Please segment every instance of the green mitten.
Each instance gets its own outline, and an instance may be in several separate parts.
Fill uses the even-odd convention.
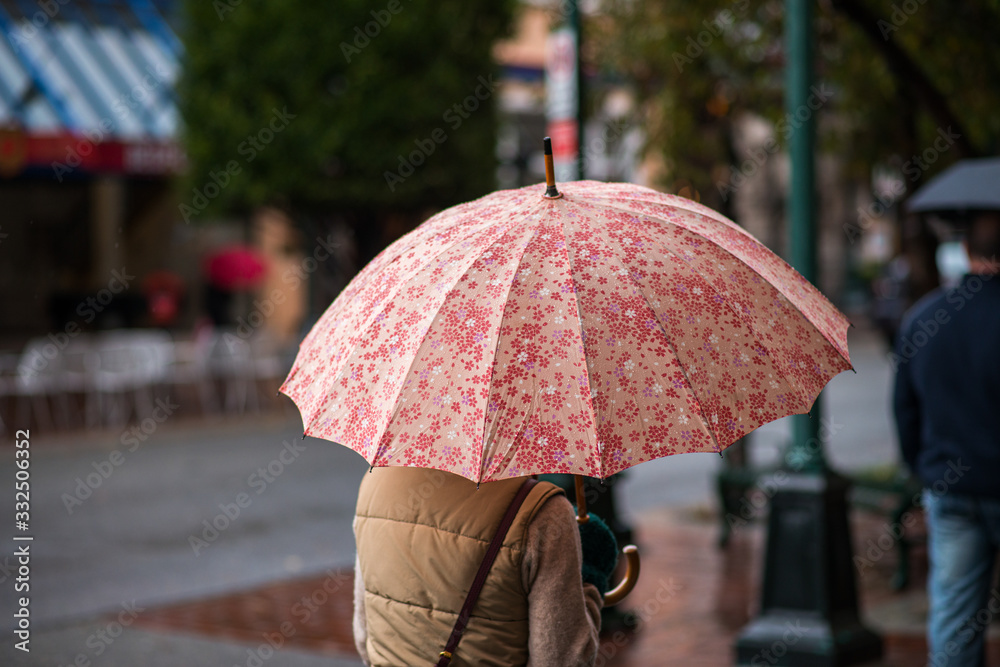
[[[579,525],[582,549],[582,577],[584,582],[593,584],[603,596],[609,587],[609,579],[615,568],[618,557],[618,548],[614,535],[608,526],[597,516],[591,513],[589,522]]]

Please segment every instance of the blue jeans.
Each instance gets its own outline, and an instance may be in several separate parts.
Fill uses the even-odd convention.
[[[935,667],[985,667],[984,635],[991,621],[1000,610],[1000,591],[991,588],[995,561],[1000,540],[1000,500],[952,493],[937,494],[926,488],[922,494],[928,528],[930,570],[928,588],[930,607],[928,626],[928,665]]]

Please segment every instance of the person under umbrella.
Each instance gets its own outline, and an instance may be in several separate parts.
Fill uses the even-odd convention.
[[[431,469],[383,466],[365,475],[361,485],[354,528],[357,542],[354,623],[355,646],[366,665],[424,665],[441,652],[440,638],[448,635],[463,606],[463,588],[473,581],[482,553],[516,494],[525,484],[525,478],[515,478],[479,485],[458,475]],[[476,601],[474,614],[461,640],[461,652],[455,652],[451,665],[592,665],[598,651],[601,609],[617,559],[617,547],[611,531],[594,515],[578,529],[575,511],[559,487],[541,481],[530,490],[515,515]]]
[[[616,561],[614,541],[586,511],[581,475],[603,479],[646,460],[688,452],[720,452],[763,423],[808,411],[829,379],[851,366],[847,348],[847,320],[815,287],[735,223],[696,202],[632,185],[580,181],[558,190],[551,177],[551,149],[546,145],[547,189],[506,190],[441,212],[385,250],[354,278],[307,335],[281,391],[293,399],[303,418],[305,434],[341,443],[362,454],[371,467],[359,491],[355,528],[358,546],[357,625],[359,649],[371,664],[449,664],[592,664],[598,595]],[[553,486],[524,478],[553,472],[577,475],[578,538],[566,503]],[[603,601],[613,605],[626,594],[638,573],[638,556],[631,544],[624,549],[630,571]],[[565,622],[533,611],[554,587]],[[471,642],[455,649],[464,632]]]
[[[985,665],[985,635],[990,619],[1000,608],[995,589],[990,595],[1000,543],[1000,307],[1000,213],[987,211],[975,213],[964,242],[969,259],[969,272],[956,287],[933,291],[907,311],[891,361],[896,370],[893,404],[899,443],[905,464],[924,485],[923,501],[928,527],[929,578],[928,665]]]
[[[265,259],[253,247],[237,244],[233,244],[217,249],[207,256],[203,263],[203,272],[206,278],[205,295],[207,311],[214,325],[225,326],[233,323],[232,306],[234,296],[237,292],[250,290],[260,285],[266,275],[267,267]]]

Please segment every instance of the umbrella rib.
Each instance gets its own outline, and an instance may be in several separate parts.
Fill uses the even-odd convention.
[[[773,349],[761,340],[752,324],[738,311],[729,303],[728,299],[723,298],[723,301],[732,313],[745,324],[753,337],[761,347],[767,350],[769,355],[775,355],[781,352],[777,349]],[[724,296],[707,277],[685,260],[672,249],[665,245],[662,245],[662,249],[687,265],[689,269],[705,281],[706,285],[717,295]],[[781,377],[787,381],[789,387],[793,389],[799,397],[807,411],[813,402],[809,400],[808,393],[803,386],[796,386],[793,379],[781,374]],[[727,249],[721,245],[704,236],[685,227],[681,227],[684,229],[713,245],[738,260],[743,265],[753,270],[748,264],[737,257]],[[800,315],[808,322],[808,317],[807,319],[800,309],[796,308]],[[660,245],[654,238],[650,240],[656,245]],[[772,284],[762,276],[760,277],[768,284]],[[777,293],[784,295],[776,288]],[[817,332],[822,333],[816,328]]]
[[[768,284],[774,287],[779,294],[784,297],[785,301],[799,312],[803,319],[841,353],[849,362],[849,355],[841,347],[837,341],[831,339],[822,329],[809,319],[784,291],[781,286],[770,280],[748,262],[739,257],[723,245],[692,229],[668,220],[661,220],[666,224],[679,227],[724,251],[759,276]],[[737,230],[752,241],[760,245],[765,250],[772,252],[748,232],[734,223],[728,222],[726,226]],[[832,311],[839,313],[826,296],[817,288],[807,281],[819,297],[823,299]],[[612,203],[607,204],[594,204],[598,206],[604,205],[634,215],[638,215],[636,211]],[[677,207],[709,219],[715,221],[717,220],[704,213],[681,206]],[[790,270],[794,272],[794,268],[776,254],[773,256]],[[639,213],[645,217],[656,217],[645,213]]]
[[[780,296],[799,313],[800,317],[839,352],[839,346],[828,338],[791,300],[780,288],[757,271],[749,264],[734,254],[724,246],[689,228],[664,220],[665,224],[677,226],[713,245],[737,260],[740,264],[757,274],[767,284],[773,286]],[[672,249],[647,236],[656,245],[666,252],[682,261],[712,289],[718,296],[724,296],[707,277],[685,260]],[[776,354],[780,351],[767,345],[760,339],[751,323],[747,322],[743,315],[730,304],[727,299],[723,298],[723,302],[740,320],[744,322],[754,338],[770,354]],[[789,386],[796,392],[806,409],[802,412],[808,412],[816,397],[810,400],[808,390],[804,387],[795,383],[791,377],[784,375],[780,375],[787,381]],[[607,205],[618,210],[626,210],[617,206]],[[644,213],[642,217],[651,217]],[[635,211],[629,211],[634,215]]]
[[[726,226],[752,239],[757,239],[747,230],[716,211],[696,202],[681,197],[660,192],[647,188],[650,194],[669,197],[669,201],[665,202],[650,198],[635,196],[621,196],[595,195],[589,198],[591,201],[602,200],[614,202],[634,200],[659,206],[670,206],[694,214],[709,218]],[[635,210],[618,206],[613,203],[603,204],[635,214]]]
[[[560,228],[562,228],[566,261],[569,266],[570,278],[574,285],[573,294],[577,309],[577,321],[579,328],[581,343],[584,347],[582,367],[587,379],[587,390],[586,402],[589,406],[594,426],[597,448],[598,470],[601,479],[604,480],[603,454],[600,435],[598,431],[598,420],[592,397],[592,380],[587,360],[585,334],[582,318],[583,310],[580,303],[579,294],[576,288],[575,269],[569,248],[569,241],[566,228],[565,217],[560,220]]]
[[[503,326],[507,313],[507,306],[510,302],[510,296],[516,279],[528,247],[538,232],[538,226],[524,245],[520,256],[517,260],[517,264],[513,279],[508,286],[507,295],[504,301],[504,309],[500,318],[490,372],[487,394],[487,410],[484,414],[483,425],[483,434],[481,440],[481,448],[479,466],[479,476],[476,483],[481,483],[484,473],[484,462],[485,446],[489,421],[486,415],[489,407],[489,397],[492,392],[496,368],[496,361],[501,342]],[[539,199],[536,205],[528,208],[525,212],[525,218],[529,218],[541,207],[545,200]]]
[[[423,345],[429,332],[434,325],[436,319],[440,313],[441,308],[447,300],[447,296],[454,288],[472,265],[478,260],[478,256],[473,258],[466,270],[459,273],[456,280],[448,289],[444,291],[445,297],[438,308],[430,319],[428,326],[421,337],[420,342],[417,347],[418,351]],[[398,394],[390,417],[386,424],[386,430],[403,406],[399,399],[402,394],[403,386],[412,371],[417,359],[416,353],[411,360],[406,372],[402,376],[402,383]],[[516,222],[510,222],[509,224],[500,226],[500,231],[487,248],[491,247],[511,229],[515,226]],[[431,261],[432,261],[448,250],[453,249],[457,242],[434,256]],[[469,239],[475,233],[462,237],[463,241]],[[478,231],[492,229],[488,226],[485,226]],[[375,451],[377,454],[378,444],[374,442]],[[421,267],[421,271],[428,266],[429,262]]]
[[[689,387],[691,394],[694,398],[706,429],[711,437],[717,451],[721,453],[722,449],[714,432],[710,425],[705,411],[702,405],[702,400],[688,374],[674,344],[657,316],[655,318],[655,310],[646,295],[627,269],[624,262],[619,260],[620,266],[625,269],[630,281],[636,286],[639,293],[647,305],[654,314],[654,318],[677,362],[681,373]],[[621,260],[615,252],[611,245],[605,242],[605,246],[609,251],[609,255],[616,259]],[[666,248],[669,253],[675,253]]]
[[[394,302],[396,296],[405,286],[439,257],[461,243],[481,232],[491,228],[487,224],[480,227],[476,227],[471,231],[455,239],[451,244],[444,246],[434,255],[428,258],[418,267],[412,270],[406,280],[400,280],[396,289],[384,299],[380,307],[370,313],[366,321],[357,326],[359,330],[366,330],[384,309],[388,305]],[[359,283],[354,291],[355,295],[359,293],[373,280],[383,275],[388,266],[406,254],[419,247],[424,241],[419,242],[414,242],[398,251],[385,267],[369,276],[365,275],[365,269],[358,275],[364,277],[363,282]],[[445,229],[449,229],[462,224],[461,216],[455,216],[459,218],[456,222]],[[371,262],[373,263],[381,257],[382,253]],[[445,230],[439,230],[439,234]]]
[[[496,230],[489,225],[477,226],[473,231],[456,239],[424,262],[417,268],[413,270],[406,280],[401,280],[391,295],[387,296],[378,309],[373,310],[365,322],[358,327],[358,331],[367,331],[371,324],[386,307],[394,302],[397,295],[412,281],[438,258],[459,244],[485,231]],[[372,443],[365,458],[371,462],[368,457],[374,458],[377,454],[382,437],[390,424],[402,407],[399,397],[402,392],[402,386],[409,375],[416,360],[414,357],[406,373],[402,375],[402,382],[389,419],[386,423],[386,428],[381,431],[378,438],[373,438]],[[337,369],[335,377],[355,358],[354,353],[357,349],[356,344]],[[440,309],[440,307],[430,319],[428,326],[421,338],[421,346],[427,333],[432,327]],[[316,413],[310,416],[310,423],[326,409],[322,403]],[[503,235],[514,223],[501,228],[499,236]],[[457,281],[445,291],[445,295],[453,289]],[[399,255],[407,253],[412,248],[408,248]],[[458,281],[464,273],[458,275]]]
[[[355,292],[360,291],[374,279],[382,275],[388,266],[408,253],[418,249],[427,243],[427,237],[444,234],[457,227],[462,227],[466,225],[468,220],[476,217],[479,212],[479,207],[451,214],[448,223],[438,228],[424,230],[419,226],[377,255],[357,276],[365,280],[359,283]],[[439,252],[429,258],[417,268],[413,270],[407,281],[400,281],[400,286],[405,284],[441,255],[479,233],[490,229],[492,225],[470,225],[471,229],[464,234],[455,238],[449,245],[442,246]],[[394,256],[380,271],[367,275],[367,268],[380,260],[387,251],[394,250]],[[385,299],[387,303],[393,300],[398,290]],[[409,239],[407,244],[397,249],[395,245]]]

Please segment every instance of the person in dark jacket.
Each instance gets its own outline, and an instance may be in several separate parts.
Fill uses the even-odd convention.
[[[904,319],[890,360],[896,372],[893,402],[900,447],[906,464],[924,485],[923,500],[929,535],[929,577],[928,664],[936,667],[985,666],[984,633],[1000,609],[1000,592],[990,590],[1000,539],[1000,276],[1000,214],[991,213],[978,216],[970,225],[965,242],[971,269],[957,286],[932,292],[912,307]]]

